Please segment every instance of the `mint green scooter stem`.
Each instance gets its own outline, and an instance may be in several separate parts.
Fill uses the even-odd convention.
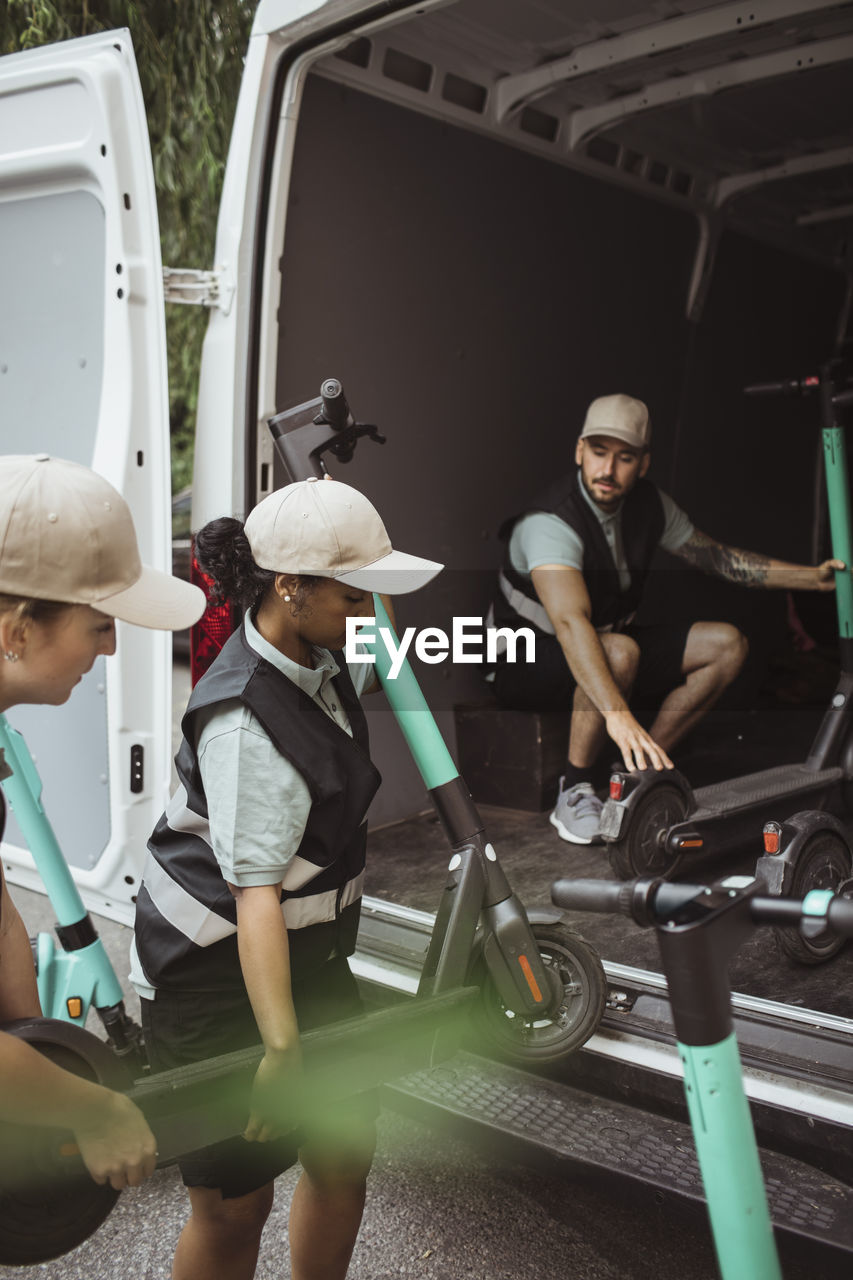
[[[4,715],[0,714],[0,748],[13,772],[2,784],[55,912],[60,929],[69,929],[88,921],[88,915],[41,801],[42,783],[23,736],[11,727]],[[93,940],[70,951],[58,951],[50,934],[39,934],[37,950],[38,990],[44,1015],[84,1024],[91,1004],[103,1008],[121,1004],[124,995],[101,942],[92,928]],[[78,997],[81,1003],[79,1016],[71,1017],[67,1002],[70,997]]]
[[[842,640],[853,640],[853,540],[851,536],[851,518],[848,485],[845,434],[840,426],[823,427],[822,433],[832,549],[833,557],[844,561],[846,568],[835,573],[837,610],[840,636]]]
[[[432,790],[460,776],[408,662],[404,660],[399,673],[393,679],[389,678],[392,661],[388,648],[382,641],[381,628],[396,635],[386,610],[378,595],[373,595],[377,632],[376,657],[375,669],[404,737],[427,788]]]
[[[781,1280],[781,1273],[749,1106],[743,1089],[741,1064],[734,1032],[715,1045],[697,1047],[678,1043],[684,1071],[684,1087],[722,1280]]]
[[[521,1015],[540,1016],[558,998],[524,908],[513,892],[485,833],[483,824],[437,726],[408,662],[403,660],[392,679],[392,659],[382,633],[397,640],[386,610],[378,596],[373,596],[376,625],[375,670],[454,851],[445,892],[439,908],[421,978],[420,994],[434,994],[465,982],[478,920],[482,918],[487,932],[485,954],[493,980],[506,1006]]]

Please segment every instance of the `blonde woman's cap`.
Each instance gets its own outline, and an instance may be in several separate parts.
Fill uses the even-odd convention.
[[[389,594],[409,593],[426,584],[443,568],[443,564],[392,549],[392,544],[378,512],[364,495],[346,484],[326,478],[322,480],[313,478],[277,489],[252,510],[245,523],[245,531],[256,565],[275,572],[317,576],[335,579],[360,590]]]
[[[0,456],[0,592],[25,597],[88,605],[109,616],[153,629],[178,630],[191,626],[204,612],[205,596],[199,588],[141,563],[132,516],[125,500],[109,482],[85,466],[44,454]]]

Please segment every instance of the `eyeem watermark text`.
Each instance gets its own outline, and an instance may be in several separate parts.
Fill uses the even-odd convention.
[[[376,618],[349,618],[346,622],[345,660],[349,663],[376,663],[376,653],[371,651],[379,641],[384,645],[391,659],[388,677],[392,680],[399,675],[410,648],[414,642],[414,653],[420,661],[429,664],[438,664],[450,658],[453,663],[492,664],[500,653],[503,660],[512,663],[519,660],[517,650],[520,639],[524,641],[524,662],[535,662],[535,634],[531,628],[486,627],[482,617],[453,617],[451,637],[440,627],[427,627],[420,630],[408,626],[399,638],[387,627],[376,627]]]

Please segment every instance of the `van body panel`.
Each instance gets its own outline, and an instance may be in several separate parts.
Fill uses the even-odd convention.
[[[2,451],[47,452],[92,466],[122,491],[133,512],[143,562],[169,570],[169,431],[162,276],[156,203],[145,112],[129,32],[114,31],[12,55],[0,60],[0,273],[4,283],[0,315]],[[118,624],[116,657],[98,662],[62,708],[21,707],[10,710],[9,722],[23,733],[43,779],[45,807],[88,906],[106,915],[129,920],[148,835],[162,808],[168,786],[171,712],[171,635]],[[2,851],[11,881],[40,886],[13,819]],[[143,749],[142,789],[131,791],[131,748]]]

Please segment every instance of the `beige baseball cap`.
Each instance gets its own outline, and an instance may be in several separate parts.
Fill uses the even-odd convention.
[[[0,456],[0,592],[24,597],[88,605],[109,616],[149,628],[165,630],[184,629],[198,620],[205,608],[205,595],[199,588],[141,563],[133,520],[126,502],[110,483],[83,465],[42,454]]]
[[[251,511],[245,523],[245,531],[256,565],[278,573],[303,574],[335,579],[360,590],[390,594],[409,593],[426,584],[443,568],[443,564],[394,550],[380,516],[368,499],[356,489],[327,477],[321,480],[312,477],[273,492]]]
[[[647,407],[642,401],[623,394],[615,394],[596,398],[589,406],[580,438],[598,435],[612,437],[638,449],[648,449],[650,442],[651,426]]]

